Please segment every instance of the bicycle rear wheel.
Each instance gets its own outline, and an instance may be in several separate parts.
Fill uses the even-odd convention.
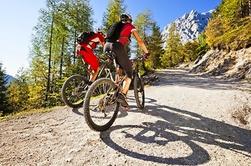
[[[145,105],[145,98],[144,83],[141,77],[136,73],[134,77],[134,94],[137,106],[139,109],[143,109]]]
[[[119,108],[119,104],[116,99],[118,89],[114,82],[109,79],[105,78],[101,78],[101,79],[96,80],[89,88],[86,94],[84,102],[84,116],[88,126],[93,130],[98,131],[104,131],[110,128],[110,127],[114,122],[117,116]]]
[[[87,81],[85,77],[80,75],[74,75],[70,77],[64,82],[64,83],[61,90],[61,94],[63,102],[68,106],[72,108],[79,108],[83,105],[83,101],[87,90],[88,88]]]

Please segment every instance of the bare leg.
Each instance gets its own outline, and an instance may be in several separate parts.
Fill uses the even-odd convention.
[[[127,94],[128,91],[130,86],[131,80],[130,78],[126,77],[123,83],[123,87],[121,92],[124,94]],[[115,83],[118,83],[120,75],[121,76],[122,76],[123,70],[119,68],[116,68],[116,76],[115,81],[116,79]]]
[[[99,70],[99,66],[96,72],[93,70],[90,72],[90,81],[93,82],[95,81],[97,76],[98,76]]]
[[[131,83],[131,78],[126,77],[126,79],[125,79],[122,91],[123,94],[127,94],[128,91]]]
[[[118,84],[120,76],[121,76],[123,71],[121,71],[123,70],[117,67],[116,70],[115,80],[115,84]]]

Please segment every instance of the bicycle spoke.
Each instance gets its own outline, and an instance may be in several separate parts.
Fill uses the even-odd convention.
[[[99,80],[96,83],[95,81],[92,87],[91,85],[91,92],[88,92],[86,97],[88,102],[88,109],[86,109],[86,102],[85,105],[85,114],[89,113],[88,114],[88,117],[84,116],[87,118],[87,125],[88,123],[88,119],[91,118],[91,122],[89,123],[99,126],[98,128],[101,126],[111,125],[115,119],[117,114],[118,109],[118,105],[117,102],[113,102],[113,97],[112,92],[113,94],[116,87],[112,81],[104,78],[105,81]]]

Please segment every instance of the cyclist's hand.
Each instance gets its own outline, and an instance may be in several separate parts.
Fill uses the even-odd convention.
[[[150,54],[149,52],[147,53],[145,53],[143,57],[145,60],[149,58]]]

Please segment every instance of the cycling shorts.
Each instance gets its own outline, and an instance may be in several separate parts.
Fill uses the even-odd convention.
[[[82,57],[83,61],[84,61],[88,64],[90,65],[91,70],[94,70],[96,72],[99,67],[99,62],[98,58],[94,55],[93,50],[87,47],[83,47],[83,45],[81,49],[80,51],[81,52],[79,52]]]
[[[107,42],[104,47],[104,51],[112,51],[115,55],[115,59],[117,64],[123,69],[127,76],[128,77],[132,79],[133,72],[132,68],[132,64],[130,60],[129,59],[128,52],[125,45],[124,47],[121,43],[117,42],[113,43]]]

